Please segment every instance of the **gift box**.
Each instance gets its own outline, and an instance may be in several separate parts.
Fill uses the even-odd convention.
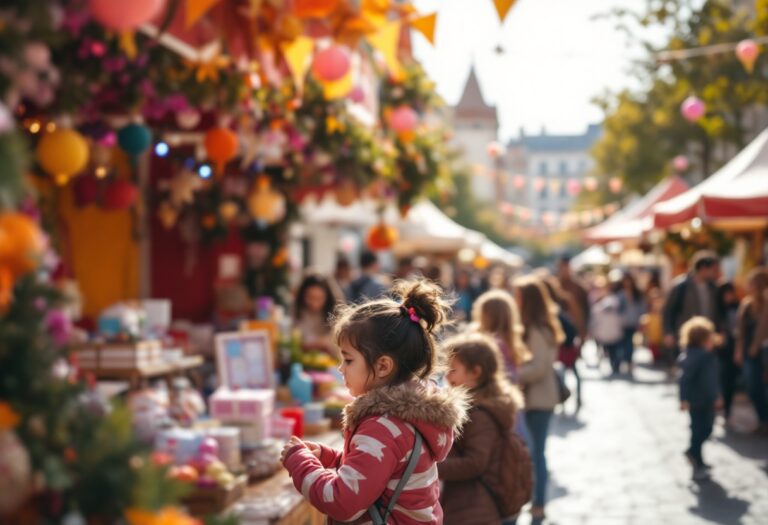
[[[161,430],[157,435],[155,443],[155,450],[166,453],[173,457],[175,465],[182,465],[188,463],[197,456],[199,447],[206,435],[203,431],[196,429],[171,428]]]
[[[210,397],[209,404],[211,416],[222,422],[231,423],[254,423],[269,418],[274,409],[275,392],[270,389],[241,389],[233,390],[226,387],[221,387]]]
[[[163,362],[162,346],[159,341],[151,340],[146,340],[133,343],[107,343],[101,344],[89,343],[76,348],[75,351],[79,366],[84,369],[132,369],[146,367]]]
[[[217,442],[219,447],[218,456],[230,471],[237,471],[241,466],[241,430],[237,427],[225,426],[227,427],[216,427],[205,430],[207,436],[214,438]]]
[[[266,440],[272,436],[272,417],[267,417],[260,420],[246,424],[240,423],[236,425],[239,430],[242,448],[251,448],[259,446]]]

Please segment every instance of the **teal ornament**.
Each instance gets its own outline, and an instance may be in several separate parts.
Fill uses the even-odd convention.
[[[125,126],[118,131],[117,137],[120,148],[128,154],[133,165],[135,165],[140,155],[149,148],[152,142],[152,136],[149,128],[141,124],[133,123]]]

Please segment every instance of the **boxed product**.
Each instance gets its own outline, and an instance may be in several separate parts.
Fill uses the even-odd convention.
[[[205,433],[200,430],[175,427],[161,430],[157,433],[155,444],[155,450],[166,453],[172,456],[176,465],[183,465],[188,463],[197,456],[200,445],[205,437]]]
[[[81,346],[76,352],[79,366],[86,369],[129,369],[146,367],[163,362],[162,347],[160,341],[150,340],[129,343],[91,343]]]
[[[221,422],[230,423],[253,423],[268,419],[274,410],[275,392],[271,389],[230,389],[226,387],[219,387],[209,400],[210,415]]]
[[[246,424],[242,423],[236,424],[240,433],[241,445],[245,448],[251,448],[259,446],[272,435],[272,417],[266,417],[260,420],[251,422]]]
[[[218,455],[221,460],[230,470],[235,471],[239,469],[241,465],[241,432],[239,428],[235,427],[226,426],[224,427],[218,427],[210,428],[205,430],[206,435],[213,438],[217,441],[219,450]]]

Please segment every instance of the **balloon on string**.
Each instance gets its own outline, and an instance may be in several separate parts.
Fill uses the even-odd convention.
[[[137,201],[139,194],[139,190],[135,185],[125,180],[119,179],[114,181],[105,189],[103,203],[106,210],[123,210],[131,207]]]
[[[316,53],[312,66],[312,70],[317,78],[326,82],[335,82],[345,77],[351,66],[351,61],[349,51],[344,47],[337,45],[332,45]]]
[[[577,179],[569,179],[567,183],[567,190],[570,195],[574,196],[579,194],[581,190],[581,182]]]
[[[371,228],[368,233],[367,238],[367,245],[372,251],[387,250],[391,248],[396,243],[398,236],[397,229],[382,223]]]
[[[760,51],[758,44],[755,41],[747,39],[738,43],[736,50],[736,56],[749,74],[753,72],[755,63],[759,55]]]
[[[89,155],[88,144],[81,134],[70,128],[58,128],[54,131],[44,134],[37,146],[36,157],[38,162],[44,171],[53,177],[58,184],[65,184],[69,178],[83,170],[88,163]]]
[[[685,99],[681,105],[681,113],[684,118],[690,122],[694,123],[701,119],[706,114],[706,105],[701,99],[693,95]]]
[[[130,31],[151,20],[162,11],[166,4],[166,0],[133,0],[127,1],[103,0],[89,0],[88,5],[93,18],[108,29],[116,31]]]
[[[411,108],[407,106],[399,106],[390,113],[389,121],[390,127],[397,133],[410,133],[414,130],[418,122],[418,114]]]
[[[204,144],[209,159],[216,163],[219,175],[223,174],[225,164],[236,157],[239,146],[239,141],[237,135],[227,128],[218,126],[209,130],[205,137]]]
[[[688,170],[689,166],[689,162],[688,158],[684,155],[679,155],[675,157],[672,162],[673,167],[676,172],[684,172]]]
[[[152,135],[149,128],[139,123],[132,123],[125,126],[118,131],[117,136],[118,146],[129,155],[131,163],[135,165],[140,155],[149,148],[152,142]]]

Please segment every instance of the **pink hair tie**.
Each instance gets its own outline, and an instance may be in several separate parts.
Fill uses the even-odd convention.
[[[408,315],[411,321],[415,323],[419,323],[420,324],[421,319],[416,313],[415,309],[412,307],[406,307],[405,304],[401,304],[400,307],[406,315]]]

